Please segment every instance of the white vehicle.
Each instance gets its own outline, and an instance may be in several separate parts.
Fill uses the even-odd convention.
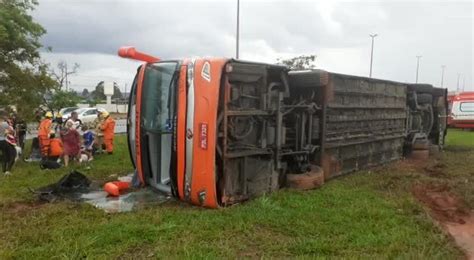
[[[63,120],[67,120],[70,116],[72,112],[78,109],[78,107],[65,107],[67,108],[63,108],[59,110],[59,112],[62,116]]]
[[[93,122],[97,117],[97,113],[106,111],[105,109],[101,108],[81,108],[74,111],[77,112],[78,116],[78,119],[84,124]]]
[[[451,110],[451,118],[452,124],[455,128],[474,129],[474,92],[465,92],[461,93],[454,97]]]

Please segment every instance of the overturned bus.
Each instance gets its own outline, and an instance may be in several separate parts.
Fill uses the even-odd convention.
[[[251,62],[222,58],[203,58],[162,61],[158,58],[138,52],[132,46],[119,49],[119,56],[145,61],[138,69],[131,92],[128,115],[128,142],[131,157],[141,183],[196,205],[213,208],[235,204],[288,186],[306,189],[313,188],[332,178],[351,172],[396,160],[412,154],[420,158],[426,158],[429,150],[442,148],[446,132],[447,91],[427,84],[411,84],[332,73],[320,70],[292,71],[284,66]]]

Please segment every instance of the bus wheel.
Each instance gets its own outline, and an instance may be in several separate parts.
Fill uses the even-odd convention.
[[[414,160],[418,160],[422,161],[423,160],[427,160],[429,157],[429,150],[413,150],[410,155],[410,159]]]
[[[415,150],[427,150],[429,147],[429,141],[427,140],[416,140],[412,146],[412,149]]]

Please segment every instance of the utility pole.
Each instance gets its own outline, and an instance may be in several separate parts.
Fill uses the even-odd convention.
[[[237,15],[236,32],[236,59],[239,59],[239,33],[240,15],[240,0],[237,0]]]
[[[445,67],[447,66],[443,65],[440,67],[442,68],[441,83],[441,89],[443,86],[444,79],[444,75]]]
[[[418,83],[419,68],[419,66],[420,58],[423,56],[415,56],[417,57],[417,61],[416,76],[416,83]]]
[[[371,34],[369,35],[371,38],[371,42],[372,42],[371,47],[371,51],[370,66],[370,70],[369,75],[370,79],[372,77],[372,73],[373,59],[374,42],[374,38],[378,36],[378,34]]]

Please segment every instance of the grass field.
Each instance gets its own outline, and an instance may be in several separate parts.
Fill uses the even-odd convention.
[[[465,198],[470,207],[474,208],[474,132],[450,130],[447,151],[436,160],[437,165],[442,165],[442,174],[431,174],[416,167],[407,166],[404,161],[369,171],[358,172],[329,182],[320,189],[306,192],[285,190],[239,205],[224,209],[212,210],[199,208],[175,201],[129,213],[107,214],[89,205],[64,201],[50,204],[37,204],[27,187],[35,188],[54,182],[70,169],[63,169],[52,171],[41,171],[37,164],[20,163],[15,168],[11,177],[0,176],[0,259],[19,258],[31,259],[58,258],[153,258],[174,257],[204,258],[267,257],[299,257],[402,258],[427,258],[454,259],[462,257],[462,253],[432,222],[421,206],[413,199],[410,190],[413,183],[434,182],[446,183],[455,191]],[[119,136],[116,152],[111,156],[104,155],[97,157],[90,170],[78,169],[96,180],[116,179],[116,175],[128,174],[132,169],[129,161],[124,138]]]

